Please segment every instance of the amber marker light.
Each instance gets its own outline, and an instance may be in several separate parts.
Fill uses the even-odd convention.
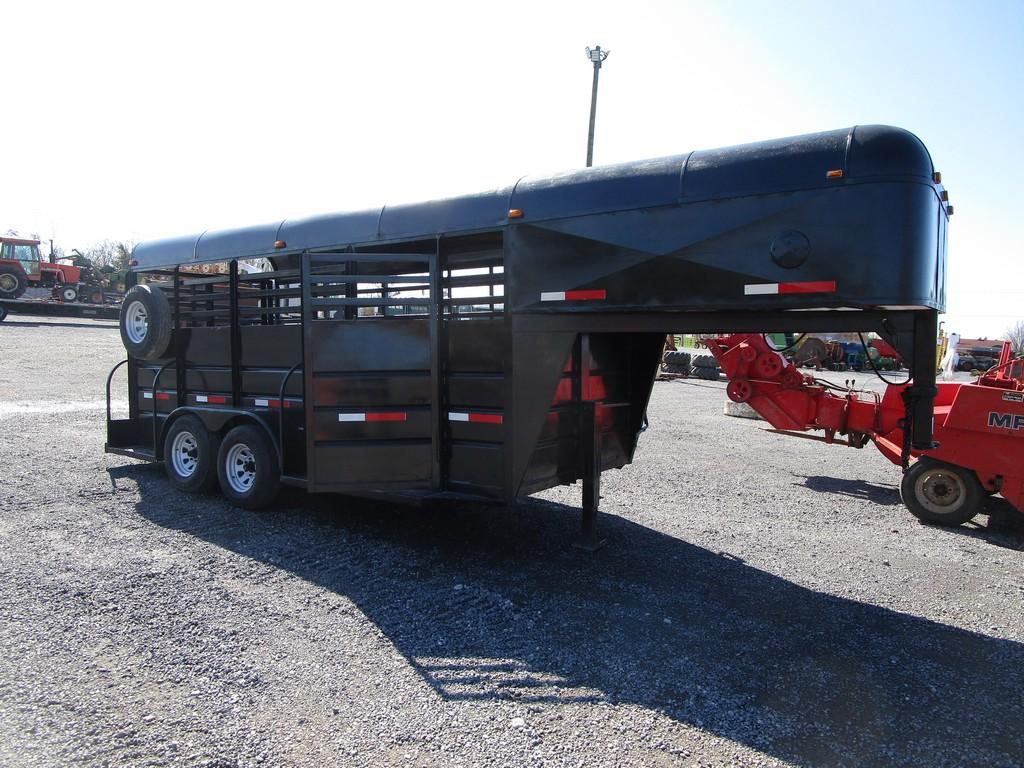
[[[513,219],[522,218],[524,214],[522,210],[518,209],[510,209],[508,212],[508,218]]]
[[[827,171],[826,176],[827,179],[837,179],[843,177],[843,169],[835,169]]]
[[[937,171],[933,172],[933,179],[934,183],[939,184],[941,184],[942,178],[941,172]]]
[[[286,246],[286,242],[282,240],[276,240],[274,243],[274,248],[277,249],[284,249]]]

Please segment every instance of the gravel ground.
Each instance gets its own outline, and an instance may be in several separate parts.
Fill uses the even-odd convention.
[[[568,765],[1021,766],[1024,762],[1024,536],[1013,525],[994,525],[1006,506],[1000,499],[972,525],[950,530],[920,526],[899,503],[897,469],[869,447],[861,451],[767,434],[758,422],[723,417],[724,383],[683,381],[657,383],[635,465],[604,475],[602,529],[609,546],[592,556],[569,548],[578,521],[579,487],[551,490],[513,510],[465,505],[414,509],[290,492],[268,513],[239,512],[216,496],[188,497],[171,492],[161,469],[103,453],[103,378],[123,354],[113,323],[10,319],[0,327],[5,366],[0,371],[0,420],[3,424],[0,541],[0,765],[81,765]]]

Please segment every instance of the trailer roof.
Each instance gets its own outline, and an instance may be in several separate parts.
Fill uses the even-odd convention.
[[[904,130],[888,126],[857,126],[850,128],[622,164],[576,170],[545,177],[524,177],[512,184],[489,191],[447,199],[330,214],[140,243],[132,254],[136,270],[246,258],[269,257],[316,248],[330,248],[493,229],[506,225],[512,208],[524,213],[516,222],[544,221],[619,210],[648,208],[714,199],[759,195],[887,178],[932,183],[934,170],[929,153],[919,138]]]

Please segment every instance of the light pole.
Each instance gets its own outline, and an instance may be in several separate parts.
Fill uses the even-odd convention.
[[[593,72],[592,95],[590,111],[589,130],[586,167],[591,167],[593,158],[593,149],[596,113],[596,107],[599,73],[603,62],[607,57],[610,51],[604,50],[598,45],[593,49],[587,47],[586,52],[589,59],[593,64]]]

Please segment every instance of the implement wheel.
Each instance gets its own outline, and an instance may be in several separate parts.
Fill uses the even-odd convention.
[[[981,486],[974,472],[965,468],[922,457],[916,461],[904,475],[900,488],[902,500],[912,514],[923,522],[947,526],[958,526],[972,519],[980,509],[983,495]]]

